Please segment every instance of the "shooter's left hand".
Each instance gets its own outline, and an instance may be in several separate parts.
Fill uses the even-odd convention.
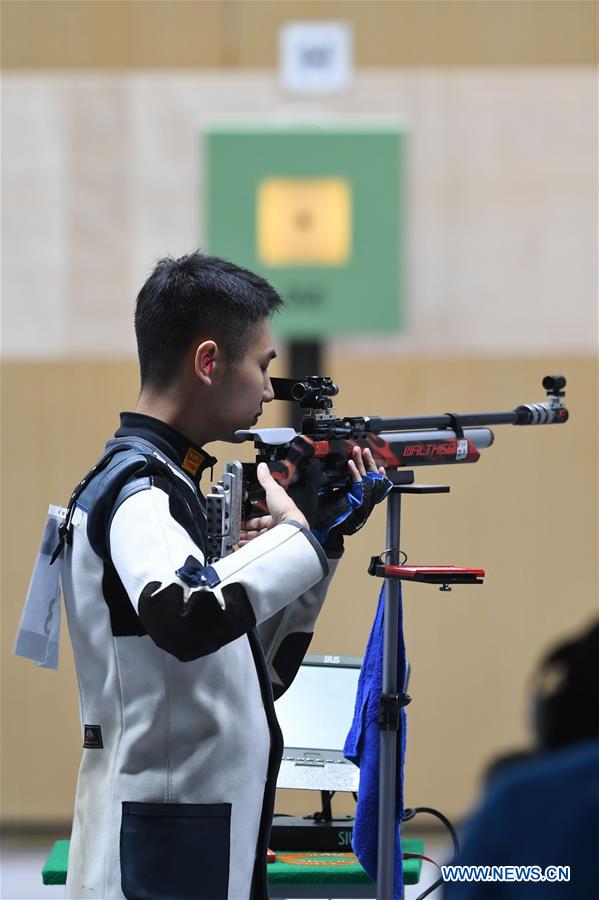
[[[348,470],[352,483],[351,488],[347,491],[340,490],[323,496],[312,531],[322,544],[329,556],[333,558],[340,556],[343,550],[343,538],[360,530],[368,519],[375,505],[385,498],[391,487],[391,482],[386,478],[384,468],[376,466],[370,450],[366,448],[354,447],[352,451],[352,457],[348,462]]]
[[[355,446],[352,450],[352,457],[348,462],[348,470],[354,483],[360,482],[369,473],[376,473],[385,478],[385,470],[383,466],[377,468],[375,461],[369,448],[362,448]]]
[[[350,492],[339,490],[323,496],[319,501],[317,496],[320,468],[317,462],[310,460],[305,463],[301,482],[291,488],[290,493],[300,508],[304,510],[313,526],[312,530],[331,557],[340,556],[343,549],[343,536],[354,534],[365,524],[373,509],[388,493],[390,486],[383,467],[377,467],[370,450],[355,446],[347,466],[352,485]],[[252,518],[241,522],[240,547],[271,529],[275,523],[271,515]]]

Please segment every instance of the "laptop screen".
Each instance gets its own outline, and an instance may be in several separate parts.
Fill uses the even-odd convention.
[[[277,715],[283,734],[286,747],[333,750],[342,751],[353,717],[361,660],[350,657],[324,657],[308,656],[301,666],[292,685],[275,704]],[[329,659],[339,659],[340,663],[324,661]]]

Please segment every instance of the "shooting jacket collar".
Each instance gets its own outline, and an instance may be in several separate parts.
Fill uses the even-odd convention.
[[[166,423],[160,420],[144,414],[133,412],[121,412],[120,417],[121,424],[114,436],[118,438],[127,437],[138,437],[150,442],[167,456],[178,466],[188,473],[198,486],[201,476],[204,471],[213,467],[217,460],[202,448],[190,442],[186,437]]]

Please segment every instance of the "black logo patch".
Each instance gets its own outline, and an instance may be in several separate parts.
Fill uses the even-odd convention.
[[[86,725],[84,727],[84,740],[83,747],[89,749],[99,749],[103,748],[101,729],[99,725]]]

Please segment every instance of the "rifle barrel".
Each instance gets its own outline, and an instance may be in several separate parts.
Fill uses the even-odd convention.
[[[374,417],[367,417],[364,421],[366,431],[377,434],[412,429],[441,429],[454,428],[457,422],[461,428],[509,424],[514,425],[555,424],[564,423],[568,418],[568,411],[563,405],[556,406],[548,402],[522,405],[515,410],[503,412],[442,414],[435,416],[403,417],[394,418]]]

